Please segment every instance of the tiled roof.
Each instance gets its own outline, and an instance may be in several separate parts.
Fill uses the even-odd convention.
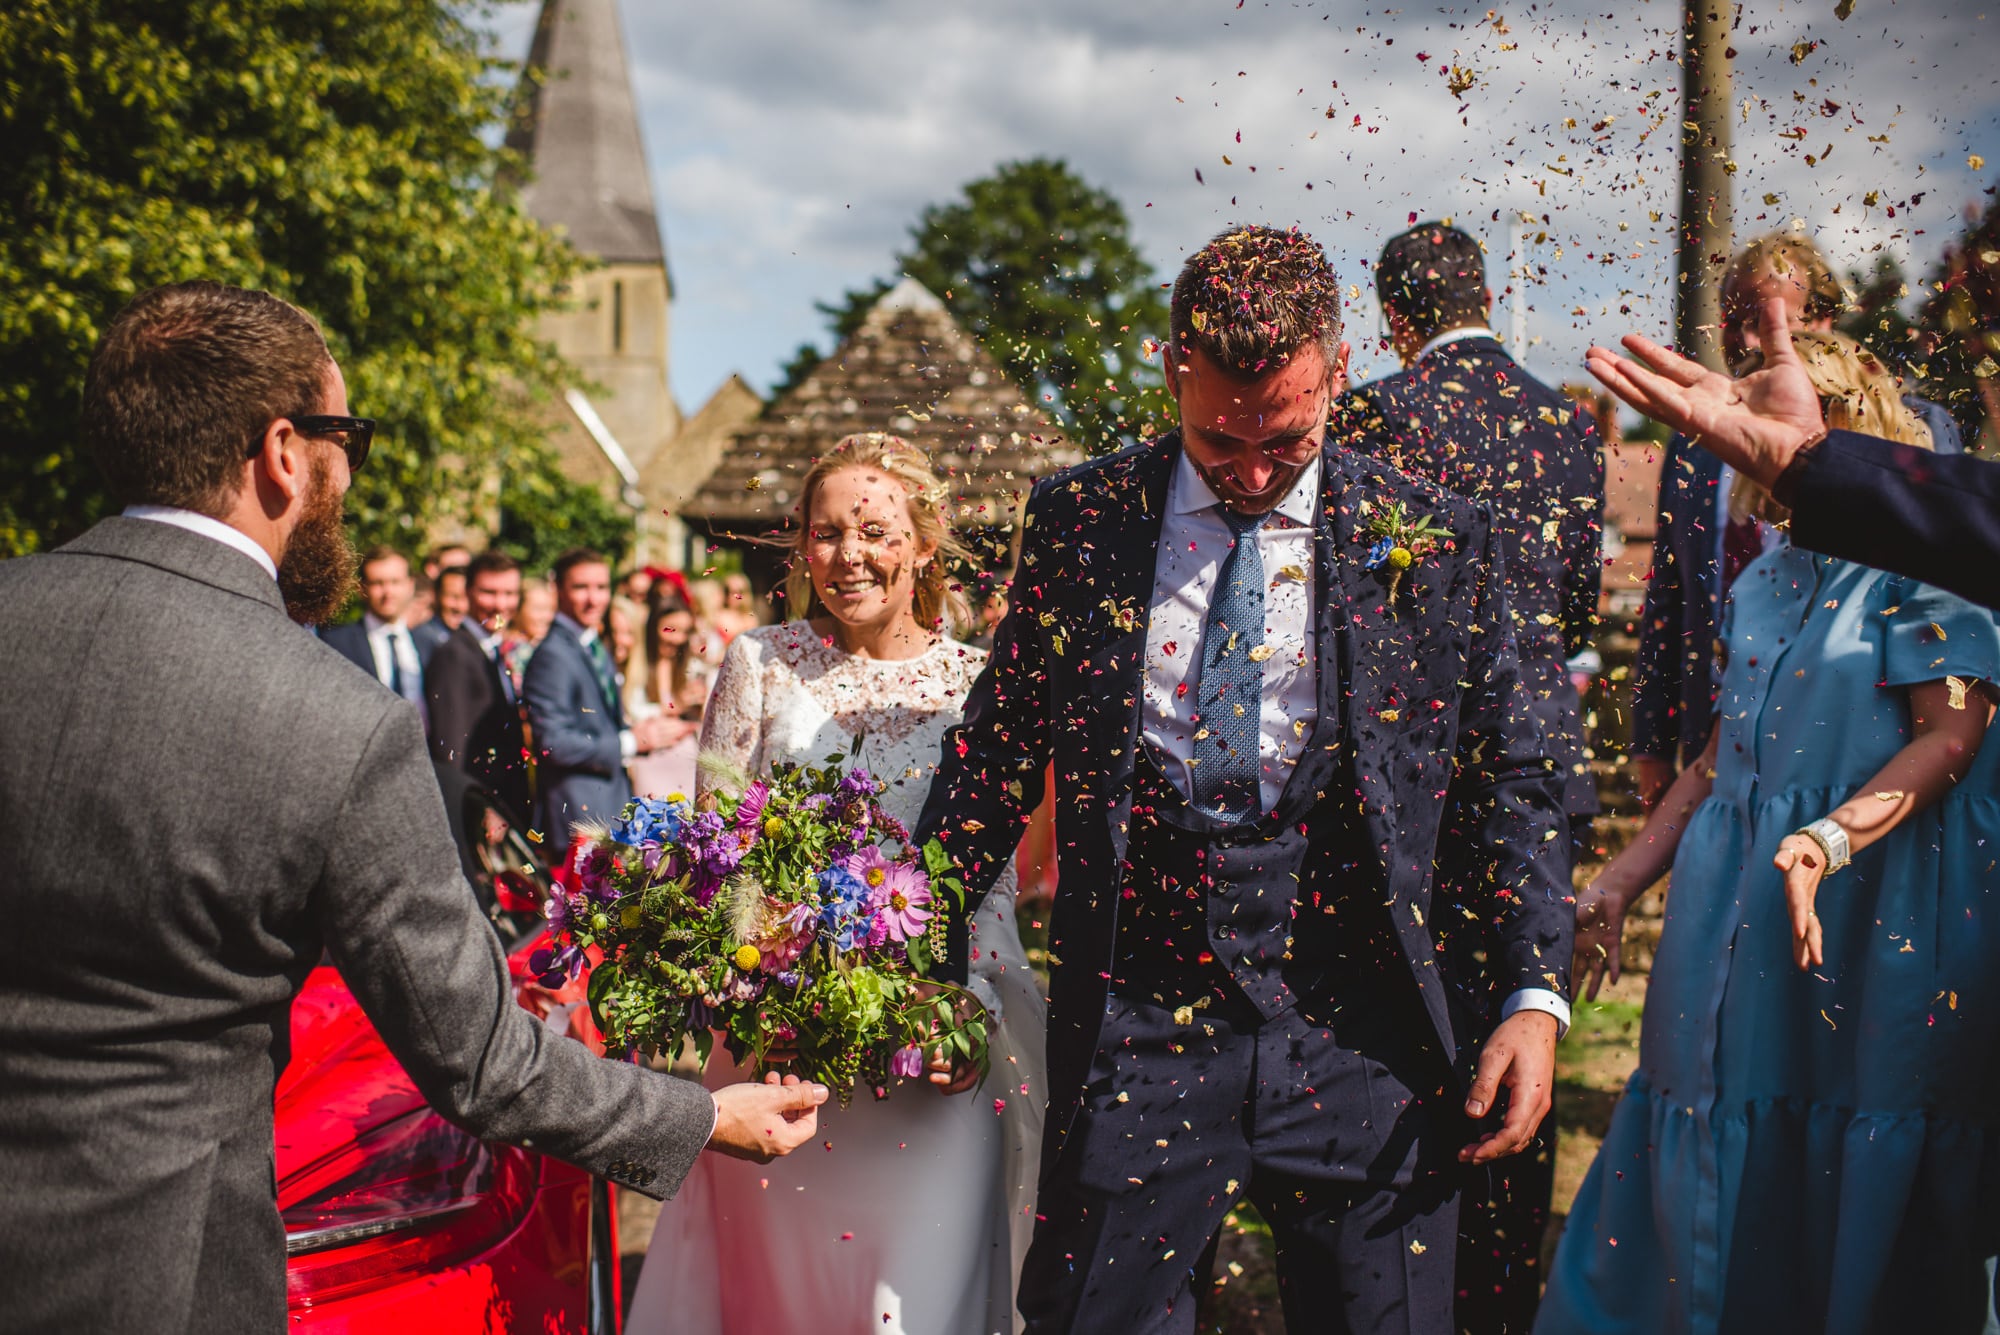
[[[685,517],[723,531],[736,524],[748,531],[766,530],[791,520],[799,485],[814,462],[850,433],[887,430],[924,448],[959,502],[956,522],[965,527],[993,527],[1009,523],[1032,481],[1082,460],[1082,450],[1068,442],[926,288],[907,278],[881,298],[854,333],[795,387],[735,435],[716,470],[681,511]]]

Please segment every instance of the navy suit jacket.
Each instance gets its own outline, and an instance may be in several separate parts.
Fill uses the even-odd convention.
[[[1595,781],[1586,762],[1580,703],[1565,664],[1594,638],[1602,574],[1603,465],[1591,420],[1563,396],[1527,374],[1493,337],[1471,337],[1440,347],[1406,370],[1352,390],[1336,404],[1331,430],[1335,440],[1494,507],[1506,556],[1506,591],[1522,662],[1538,720],[1566,778],[1565,807],[1573,815],[1599,810]]]
[[[527,823],[531,816],[521,708],[502,679],[506,669],[486,656],[473,621],[467,619],[439,648],[425,668],[427,737],[433,761],[462,771],[502,801],[515,820]]]
[[[1505,604],[1501,543],[1487,509],[1340,447],[1325,446],[1315,569],[1319,720],[1274,819],[1308,832],[1300,880],[1272,888],[1298,897],[1293,958],[1306,968],[1338,932],[1395,941],[1408,967],[1411,1040],[1461,1067],[1490,1029],[1498,997],[1529,986],[1567,992],[1573,913],[1560,779],[1532,716]],[[1054,763],[1060,879],[1051,921],[1050,1116],[1045,1165],[1066,1133],[1096,1050],[1114,952],[1141,733],[1142,664],[1166,494],[1179,451],[1178,433],[1077,467],[1038,484],[1030,497],[1012,606],[958,726],[948,732],[915,840],[940,839],[966,876],[967,905],[948,917],[951,945],[938,964],[939,977],[965,977],[966,918],[1011,856]],[[1391,608],[1385,570],[1364,570],[1363,501],[1432,516],[1455,537],[1449,548],[1411,568]],[[1432,903],[1440,830],[1449,819],[1467,832],[1460,903]],[[1484,975],[1459,976],[1438,927],[1479,933]],[[1308,772],[1324,780],[1299,792]]]
[[[319,638],[373,678],[376,678],[376,667],[363,619],[352,622],[318,629]],[[412,641],[416,648],[420,666],[427,668],[436,644],[428,644],[412,630]]]
[[[1847,432],[1832,432],[1792,477],[1797,487],[1789,498],[1793,513],[1792,541],[1810,550],[1914,577],[1991,608],[2000,608],[2000,465],[1969,455],[1943,457],[1881,439]]]
[[[537,819],[543,830],[565,845],[578,820],[614,821],[633,795],[623,762],[619,736],[624,726],[621,704],[614,694],[608,699],[576,633],[559,618],[529,659],[521,690],[538,759]]]

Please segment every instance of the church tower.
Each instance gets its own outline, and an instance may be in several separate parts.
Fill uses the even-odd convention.
[[[533,176],[519,195],[528,214],[562,233],[597,265],[574,281],[567,309],[547,316],[539,332],[582,372],[591,387],[568,392],[551,436],[566,472],[643,516],[659,507],[641,489],[646,467],[680,429],[681,416],[670,392],[669,370],[671,280],[653,198],[616,0],[543,0],[507,143],[526,159]]]

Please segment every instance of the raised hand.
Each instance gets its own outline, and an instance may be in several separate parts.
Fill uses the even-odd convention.
[[[1577,896],[1572,977],[1574,991],[1586,1001],[1595,1001],[1601,986],[1607,981],[1614,985],[1618,982],[1622,965],[1622,933],[1626,907],[1625,897],[1607,886],[1601,877]]]
[[[1794,938],[1793,947],[1795,962],[1801,970],[1824,963],[1822,929],[1815,908],[1816,893],[1825,873],[1825,857],[1817,843],[1806,835],[1795,833],[1783,839],[1772,863],[1784,876],[1786,902]]]
[[[1739,471],[1768,489],[1801,446],[1822,434],[1825,428],[1819,400],[1791,340],[1782,299],[1763,303],[1759,334],[1765,362],[1760,370],[1736,380],[1706,368],[1633,333],[1620,341],[1637,361],[1622,358],[1610,350],[1593,345],[1586,354],[1586,367],[1608,390],[1631,407],[1682,432]]]
[[[766,1162],[789,1153],[811,1139],[817,1132],[817,1108],[827,1100],[829,1089],[817,1083],[802,1083],[796,1075],[782,1077],[775,1072],[767,1074],[762,1084],[745,1082],[711,1092],[717,1109],[717,1123],[706,1148],[735,1158]]]

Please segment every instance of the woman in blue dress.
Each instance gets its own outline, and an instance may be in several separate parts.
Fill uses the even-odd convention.
[[[1726,660],[1714,731],[1704,757],[1680,776],[1634,842],[1578,898],[1576,987],[1593,998],[1606,973],[1615,981],[1624,910],[1672,864],[1666,922],[1648,988],[1639,1062],[1562,1234],[1536,1331],[1543,1335],[1732,1335],[1736,1332],[1979,1332],[1985,1319],[2000,1161],[2000,744],[1981,749],[2000,672],[2000,633],[1991,614],[1925,584],[1794,549],[1780,537],[1737,578],[1725,618]],[[1824,334],[1794,338],[1833,424],[1927,446],[1928,434],[1898,403],[1893,383],[1856,344]],[[1740,480],[1732,510],[1783,518],[1754,486]]]

